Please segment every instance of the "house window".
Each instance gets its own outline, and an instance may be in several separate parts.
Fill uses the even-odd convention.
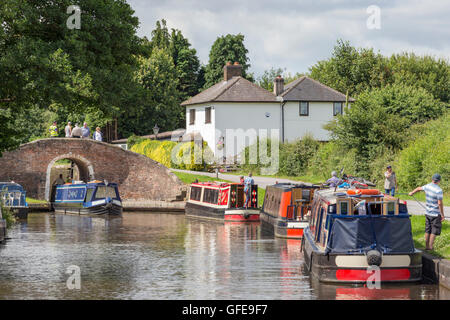
[[[211,123],[211,109],[213,108],[209,107],[206,107],[205,110],[205,121],[206,125],[207,123]]]
[[[195,109],[190,109],[189,112],[189,117],[190,121],[189,124],[192,125],[195,123]]]
[[[308,116],[309,114],[309,102],[300,102],[299,107],[299,115],[302,116]]]
[[[339,114],[343,114],[343,103],[341,102],[334,102],[333,107],[333,115],[335,116]]]

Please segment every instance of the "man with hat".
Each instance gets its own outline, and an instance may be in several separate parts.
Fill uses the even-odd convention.
[[[436,236],[440,235],[441,232],[442,222],[445,218],[444,214],[443,199],[443,192],[439,185],[442,177],[438,174],[434,174],[432,178],[432,182],[428,184],[417,188],[408,194],[411,196],[418,191],[424,191],[426,196],[426,213],[425,236],[426,250],[432,250],[434,242]]]

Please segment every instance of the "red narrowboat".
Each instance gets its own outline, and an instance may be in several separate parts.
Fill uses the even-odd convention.
[[[410,217],[408,213],[406,202],[390,196],[382,194],[376,189],[333,189],[316,190],[313,200],[309,226],[305,229],[302,247],[305,263],[312,276],[322,282],[365,283],[369,281],[388,282],[409,282],[420,281],[422,276],[422,260],[421,251],[415,249],[412,234]]]
[[[186,216],[209,219],[229,221],[230,222],[258,222],[260,218],[260,211],[258,208],[258,200],[257,185],[251,185],[251,198],[246,209],[244,206],[245,202],[244,185],[236,183],[200,182],[202,183],[193,183],[190,185],[187,203],[185,209]]]
[[[264,228],[274,233],[276,237],[291,239],[301,239],[303,236],[303,231],[308,225],[307,215],[310,210],[314,192],[319,186],[304,183],[300,184],[280,183],[279,184],[268,186],[266,190],[263,207],[261,213],[261,220]]]

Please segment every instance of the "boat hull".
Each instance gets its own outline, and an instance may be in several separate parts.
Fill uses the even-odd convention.
[[[260,214],[259,209],[253,208],[246,209],[244,208],[219,208],[209,207],[189,202],[187,202],[185,208],[185,212],[186,216],[191,217],[213,220],[231,222],[258,222],[260,218]]]
[[[117,205],[113,203],[107,203],[109,204],[104,204],[96,206],[86,207],[70,207],[63,204],[57,204],[53,205],[55,213],[62,214],[90,215],[96,216],[107,215],[116,216],[121,214],[123,210],[122,206]]]
[[[292,221],[273,216],[263,211],[262,210],[260,217],[263,227],[273,233],[276,237],[288,239],[301,240],[303,237],[304,230],[308,225],[308,221],[304,220],[300,221]]]
[[[315,246],[309,227],[304,232],[302,243],[302,250],[306,266],[312,277],[317,278],[320,282],[331,283],[365,283],[376,280],[373,266],[368,266],[365,254],[348,254],[334,253],[326,254]],[[418,250],[412,253],[400,254],[396,253],[390,254],[384,254],[382,257],[382,264],[378,267],[380,272],[378,279],[381,283],[398,282],[417,282],[422,280],[422,253]]]

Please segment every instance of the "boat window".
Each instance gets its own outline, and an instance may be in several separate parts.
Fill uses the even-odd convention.
[[[203,202],[217,204],[218,200],[218,196],[219,190],[217,189],[210,189],[206,188],[204,191]]]
[[[302,192],[302,199],[309,202],[310,198],[310,195],[311,191],[307,189],[303,189]]]
[[[201,193],[202,189],[201,187],[191,187],[190,200],[200,201],[201,197]]]
[[[393,215],[394,213],[395,215],[395,202],[391,201],[391,202],[386,203],[386,208],[387,214]]]
[[[92,199],[92,197],[94,190],[92,187],[91,189],[87,189],[87,193],[85,199],[86,202],[90,202]]]
[[[98,186],[97,189],[95,197],[97,199],[101,199],[109,197],[110,198],[115,198],[117,197],[116,193],[116,189],[113,187],[102,186]]]
[[[347,201],[343,201],[339,203],[340,207],[340,214],[343,215],[347,215],[348,213],[348,203]]]
[[[382,204],[380,203],[369,203],[368,205],[370,214],[373,215],[381,215],[382,213]]]

